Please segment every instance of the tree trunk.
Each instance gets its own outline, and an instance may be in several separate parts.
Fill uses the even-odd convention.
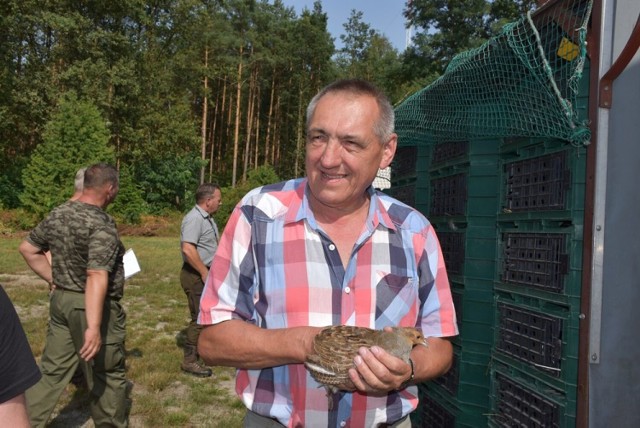
[[[265,139],[264,162],[265,165],[270,162],[273,166],[273,159],[270,159],[270,149],[272,146],[272,122],[274,111],[275,88],[276,84],[275,79],[275,72],[272,78],[271,83],[271,87],[269,105],[269,109],[267,118],[266,135]]]
[[[208,49],[209,48],[205,47],[204,56],[204,71],[205,69],[204,82],[202,108],[201,131],[201,158],[203,161],[206,160],[207,126],[208,106],[208,74],[207,76],[208,68]],[[203,164],[200,170],[200,184],[204,183],[205,168]]]
[[[239,139],[240,117],[241,96],[242,82],[242,75],[243,61],[242,57],[243,51],[243,46],[241,46],[239,50],[239,59],[237,76],[236,93],[235,125],[233,142],[234,141],[233,161],[232,178],[232,187],[236,188],[239,148]]]
[[[300,174],[299,160],[301,159],[302,133],[304,116],[302,99],[303,97],[303,91],[304,91],[302,83],[299,85],[298,98],[298,107],[296,125],[296,146],[295,155],[294,172],[294,176],[299,176]]]
[[[216,103],[214,108],[213,121],[210,132],[210,143],[211,149],[210,147],[209,170],[209,182],[213,181],[213,170],[214,158],[215,160],[214,154],[216,146],[215,141],[215,135],[217,131],[217,122],[219,111],[220,100],[216,98]]]
[[[250,74],[249,90],[247,99],[248,99],[246,126],[246,136],[243,160],[243,169],[242,180],[246,181],[249,164],[251,141],[252,133],[254,102],[255,104],[255,96],[258,72],[256,67]]]

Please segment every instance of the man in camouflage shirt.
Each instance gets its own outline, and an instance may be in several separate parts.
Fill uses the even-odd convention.
[[[30,268],[46,281],[53,290],[50,296],[50,316],[45,347],[40,364],[43,379],[26,393],[29,416],[32,426],[40,427],[45,425],[62,392],[79,364],[84,372],[91,395],[91,412],[95,426],[127,426],[127,415],[124,341],[125,337],[125,314],[120,302],[123,294],[124,278],[123,256],[124,252],[113,218],[103,210],[116,198],[119,188],[117,171],[111,165],[95,164],[85,171],[84,192],[77,201],[69,201],[54,209],[28,236],[20,245],[20,251]],[[45,254],[49,250],[53,256],[52,263],[48,263]]]

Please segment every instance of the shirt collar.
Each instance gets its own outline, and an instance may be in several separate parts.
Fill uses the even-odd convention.
[[[295,190],[298,197],[295,200],[290,206],[286,216],[285,223],[298,222],[306,219],[314,230],[318,228],[315,218],[309,204],[308,190],[308,180],[305,178]],[[397,230],[393,221],[392,221],[386,208],[378,194],[371,185],[366,190],[369,195],[371,201],[366,222],[368,230],[371,232],[376,229],[379,225],[391,230]]]
[[[195,207],[197,210],[205,219],[210,217],[209,213],[201,207],[200,206],[196,204]]]

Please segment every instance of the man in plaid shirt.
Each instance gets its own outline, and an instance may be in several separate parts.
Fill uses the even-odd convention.
[[[314,97],[307,108],[306,177],[255,189],[238,204],[225,227],[201,301],[199,323],[206,325],[197,344],[203,359],[209,364],[237,367],[236,391],[248,409],[244,426],[337,427],[410,426],[409,414],[418,404],[416,384],[440,376],[450,368],[453,347],[446,338],[458,334],[450,289],[438,240],[428,220],[416,210],[376,190],[371,185],[379,169],[389,166],[396,150],[397,136],[393,131],[394,111],[387,98],[369,83],[356,79],[333,82]],[[311,350],[314,337],[324,326],[340,324],[382,329],[388,326],[417,326],[428,339],[428,347],[418,346],[410,352],[414,367],[376,347],[360,349],[349,375],[357,390],[341,391],[328,396],[302,365]]]

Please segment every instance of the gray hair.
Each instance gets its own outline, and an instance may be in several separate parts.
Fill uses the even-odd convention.
[[[80,192],[83,190],[84,186],[84,180],[85,172],[87,168],[85,167],[78,170],[75,176],[74,185],[74,191],[76,192]]]
[[[306,130],[309,131],[310,123],[318,103],[322,97],[330,93],[344,92],[356,95],[364,95],[373,97],[376,101],[379,108],[379,116],[377,120],[373,125],[373,131],[383,143],[389,140],[394,131],[394,125],[395,117],[393,107],[384,93],[371,83],[361,79],[340,79],[326,86],[312,98],[307,108],[306,115]]]

